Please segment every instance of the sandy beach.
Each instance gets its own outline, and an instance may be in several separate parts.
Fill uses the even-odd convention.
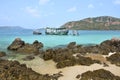
[[[21,63],[23,63],[27,65],[27,67],[31,68],[35,71],[42,74],[50,74],[59,73],[57,72],[62,71],[62,74],[65,76],[60,77],[59,80],[79,80],[75,78],[77,77],[76,76],[79,74],[81,74],[85,72],[90,70],[91,71],[99,69],[104,69],[109,71],[118,76],[120,76],[120,67],[118,67],[112,64],[108,63],[109,66],[107,67],[103,67],[103,65],[98,64],[94,64],[90,66],[86,66],[78,65],[73,66],[60,69],[57,69],[55,65],[57,64],[55,62],[51,60],[47,61],[45,61],[39,57],[38,56],[34,57],[36,58],[30,61],[24,61],[21,59],[23,56],[20,57],[20,55],[18,59],[16,56],[16,60],[17,60]],[[101,57],[104,63],[104,61],[106,62],[104,58],[99,56],[102,56],[100,55],[86,55],[90,57],[91,56],[96,56],[100,57],[96,59],[101,59]]]

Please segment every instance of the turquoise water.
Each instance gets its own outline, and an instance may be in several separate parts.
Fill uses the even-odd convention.
[[[40,35],[34,35],[32,34],[33,30],[21,29],[19,30],[0,30],[0,50],[4,50],[3,51],[7,49],[5,48],[9,47],[7,46],[11,44],[14,39],[18,37],[22,39],[23,40],[28,43],[32,43],[36,40],[37,40],[43,43],[44,44],[44,48],[50,48],[62,45],[65,45],[69,43],[69,42],[73,42],[74,41],[78,44],[85,44],[83,45],[92,44],[99,44],[103,41],[109,39],[111,39],[113,37],[120,37],[120,31],[100,31],[90,30],[92,31],[86,30],[81,30],[79,31],[79,35],[77,36],[70,35],[71,34],[71,30],[69,33],[69,35],[49,35],[45,35],[44,30],[40,31],[44,34]]]

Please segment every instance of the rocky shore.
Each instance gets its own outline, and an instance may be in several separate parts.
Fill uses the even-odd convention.
[[[1,76],[0,76],[2,80],[42,80],[67,80],[61,78],[67,74],[64,73],[64,69],[74,66],[87,66],[89,67],[95,64],[100,64],[97,66],[101,66],[102,65],[104,69],[98,68],[98,71],[97,68],[92,72],[93,71],[84,72],[87,70],[83,71],[79,76],[79,72],[74,79],[71,78],[70,80],[86,80],[91,79],[96,80],[107,80],[109,79],[105,79],[108,75],[109,77],[110,75],[109,80],[119,80],[120,78],[120,72],[117,73],[119,73],[118,76],[116,76],[109,71],[111,71],[109,67],[110,65],[114,65],[114,64],[119,67],[120,66],[120,40],[115,38],[114,38],[110,40],[103,41],[101,44],[93,46],[85,46],[76,44],[76,42],[72,42],[68,44],[65,48],[59,48],[53,49],[53,48],[45,50],[42,50],[43,46],[44,47],[42,42],[37,41],[37,40],[33,42],[33,44],[26,43],[22,40],[20,38],[16,38],[10,45],[7,49],[11,51],[16,52],[16,54],[26,54],[26,56],[21,58],[20,60],[16,61],[2,60],[4,59],[0,58],[0,72]],[[33,61],[36,59],[36,56],[45,61],[49,61],[50,60],[54,61],[54,69],[56,66],[57,73],[49,74],[41,74],[42,71],[40,71],[41,69],[40,70],[35,72],[35,71],[32,70],[36,70],[38,69],[33,69],[33,67],[31,67],[35,65],[28,65],[30,61],[36,64],[40,67],[39,63],[42,63],[38,60]],[[3,52],[0,52],[0,57],[6,56],[7,55]],[[99,75],[97,74],[103,74],[103,72],[105,76]],[[109,53],[115,53],[110,55],[109,54]],[[35,61],[39,61],[40,62],[35,62]],[[26,64],[21,64],[21,63],[25,63]],[[34,76],[29,76],[29,75],[33,75]],[[61,71],[63,71],[63,75],[62,73]],[[108,69],[106,68],[107,66],[108,68]],[[5,75],[6,73],[7,75],[7,76]],[[103,70],[106,69],[108,70]],[[60,72],[58,71],[61,70]],[[77,67],[76,69],[78,69]],[[37,73],[38,72],[40,73]]]
[[[120,80],[120,77],[114,75],[109,71],[107,71],[103,69],[98,69],[100,70],[88,71],[86,72],[81,75],[81,78],[80,77],[80,75],[78,75],[75,77],[79,79],[80,78],[80,80]]]
[[[34,71],[30,68],[27,68],[25,64],[21,64],[17,61],[12,61],[4,60],[0,60],[0,80],[56,80],[61,76],[63,75],[61,73],[57,73],[52,75],[46,74],[42,75],[44,74],[40,74]]]

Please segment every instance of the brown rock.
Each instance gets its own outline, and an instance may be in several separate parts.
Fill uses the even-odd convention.
[[[25,42],[20,39],[21,38],[16,38],[12,43],[12,45],[11,43],[9,47],[8,45],[8,50],[17,50],[25,45]]]
[[[80,80],[119,80],[120,78],[120,77],[116,76],[109,71],[102,69],[98,69],[100,70],[95,70],[92,72],[93,71],[88,71],[82,74]]]
[[[107,56],[107,60],[111,62],[113,64],[117,64],[115,65],[120,66],[120,53],[116,53],[112,55],[108,57]]]
[[[35,57],[32,55],[28,55],[30,56],[25,56],[27,57],[23,58],[23,60],[28,61],[33,60]]]
[[[69,47],[70,49],[75,47],[76,46],[76,42],[71,42],[67,45],[68,49]]]
[[[0,52],[0,57],[6,56],[6,53],[4,52]]]
[[[39,49],[43,47],[43,44],[42,43],[37,41],[37,39],[34,43],[33,41],[33,44],[30,44],[26,43],[19,38],[16,38],[8,48],[8,50],[11,50],[16,51],[22,53],[35,54],[39,54]]]
[[[57,79],[62,75],[60,74],[51,75],[47,74],[49,75],[44,75],[37,73],[30,68],[27,68],[25,64],[21,64],[17,61],[12,61],[4,60],[0,60],[0,80],[53,80]]]
[[[33,43],[33,46],[37,48],[38,49],[42,48],[43,46],[43,44],[42,43],[37,41],[36,39]]]
[[[79,73],[76,77],[78,80],[80,78],[80,74]]]

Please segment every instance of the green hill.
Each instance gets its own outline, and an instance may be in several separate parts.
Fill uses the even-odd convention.
[[[68,22],[61,26],[62,27],[68,28],[69,29],[84,30],[120,30],[120,18],[117,18],[109,16],[99,16],[101,17],[96,17],[83,19],[78,21],[74,21]]]

